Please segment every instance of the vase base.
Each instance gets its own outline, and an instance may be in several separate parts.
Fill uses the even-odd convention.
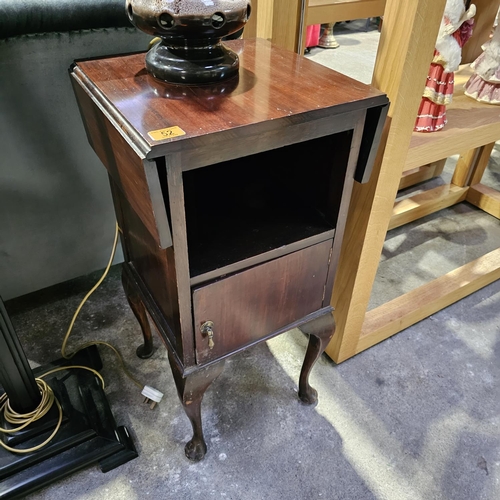
[[[146,69],[153,77],[173,84],[190,85],[199,85],[215,83],[232,78],[238,74],[239,62],[238,55],[220,43],[203,47],[177,47],[166,44],[164,39],[150,49],[146,56]]]

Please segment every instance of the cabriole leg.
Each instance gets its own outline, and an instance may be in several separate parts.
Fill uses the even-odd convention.
[[[300,376],[299,383],[299,397],[305,404],[315,404],[318,398],[316,390],[309,385],[309,376],[312,368],[329,343],[335,331],[335,322],[332,313],[329,313],[299,327],[303,333],[309,334],[310,338]]]
[[[154,351],[152,334],[148,318],[145,307],[135,288],[131,282],[127,272],[123,268],[122,273],[122,284],[129,304],[140,325],[144,339],[144,344],[139,346],[136,351],[137,357],[144,359],[151,357]]]
[[[176,364],[169,355],[169,359],[176,384],[180,400],[191,423],[193,430],[193,438],[185,445],[185,454],[190,460],[197,461],[202,460],[206,453],[207,447],[203,435],[201,415],[201,403],[205,392],[210,385],[220,374],[223,370],[224,366],[224,360],[183,377]]]

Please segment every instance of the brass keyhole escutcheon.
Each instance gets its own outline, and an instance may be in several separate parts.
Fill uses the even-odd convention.
[[[214,340],[214,323],[211,321],[206,321],[201,325],[200,329],[202,334],[208,336],[208,343],[209,349],[213,349],[215,345]]]

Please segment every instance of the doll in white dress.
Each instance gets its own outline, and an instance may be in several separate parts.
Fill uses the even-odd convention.
[[[487,42],[483,45],[484,52],[470,65],[474,72],[465,86],[465,95],[484,103],[500,105],[500,28],[497,27],[491,40]]]

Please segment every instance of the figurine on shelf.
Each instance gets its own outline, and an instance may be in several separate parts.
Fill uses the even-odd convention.
[[[418,132],[432,132],[440,130],[447,124],[446,108],[452,101],[454,86],[454,73],[459,67],[461,60],[461,50],[472,34],[473,18],[476,11],[475,5],[471,5],[463,0],[447,0],[443,18],[441,23],[435,48],[434,57],[432,61],[414,129]]]
[[[474,72],[465,86],[465,95],[475,99],[480,102],[499,105],[500,103],[500,29],[497,27],[491,40],[487,42],[483,45],[484,52],[470,65]]]

